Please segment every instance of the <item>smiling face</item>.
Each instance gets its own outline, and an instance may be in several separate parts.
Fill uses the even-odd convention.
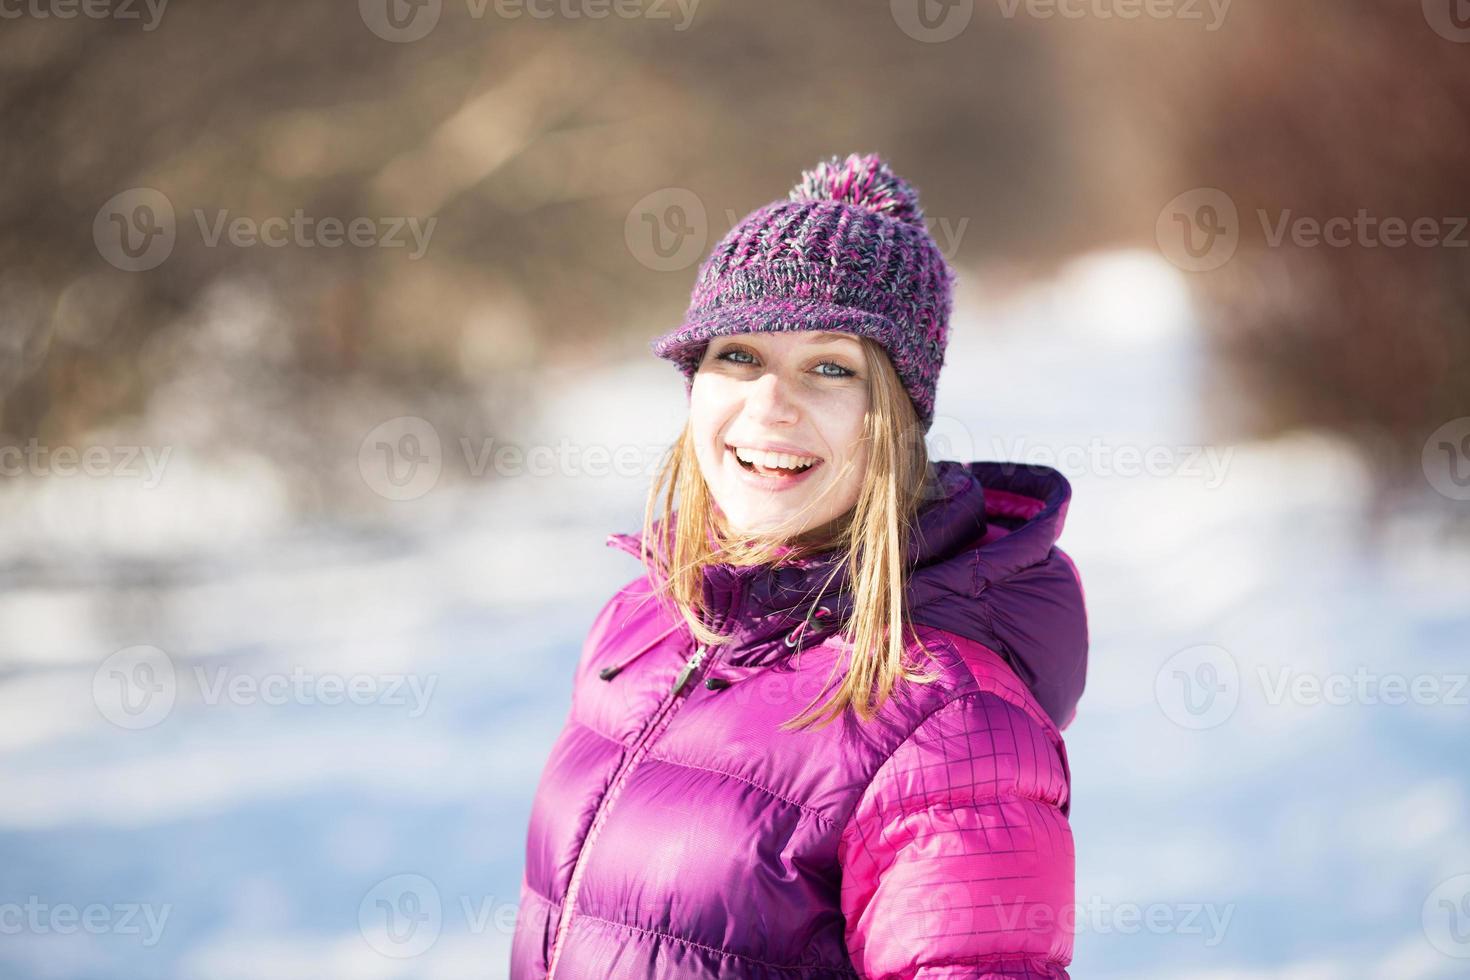
[[[710,492],[732,528],[750,534],[775,534],[788,540],[843,516],[857,504],[867,464],[867,446],[862,437],[871,397],[862,342],[851,334],[803,331],[749,333],[712,339],[694,376],[690,397],[690,426],[700,470]]]

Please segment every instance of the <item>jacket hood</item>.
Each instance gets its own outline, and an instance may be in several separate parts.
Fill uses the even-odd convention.
[[[913,623],[941,629],[985,645],[1003,656],[1060,729],[1070,724],[1085,684],[1088,636],[1083,587],[1073,561],[1057,545],[1071,497],[1070,482],[1053,467],[993,461],[935,461],[936,494],[919,508],[909,550],[908,609]],[[839,628],[851,615],[851,600],[842,553],[830,552],[788,564],[753,566],[709,565],[704,570],[705,598],[717,629],[730,622],[748,653],[730,663],[753,662],[767,645],[779,653],[781,642],[768,643],[797,625],[805,639]],[[605,542],[638,557],[640,535],[615,533]],[[813,609],[826,610],[813,619],[807,618]]]

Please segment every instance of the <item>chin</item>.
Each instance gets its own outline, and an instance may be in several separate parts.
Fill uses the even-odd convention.
[[[742,519],[736,526],[745,533],[756,534],[772,534],[780,531],[783,538],[792,538],[804,533],[816,525],[809,520],[798,526],[789,523],[789,514],[785,512],[763,512],[756,513],[745,512],[741,514]]]

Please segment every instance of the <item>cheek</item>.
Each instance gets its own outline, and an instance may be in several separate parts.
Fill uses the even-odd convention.
[[[862,442],[868,408],[867,392],[843,393],[851,396],[838,399],[829,399],[821,409],[813,413],[813,417],[818,419],[826,441],[834,452],[850,458],[858,455],[866,449]]]
[[[715,402],[711,386],[707,380],[707,375],[702,374],[696,374],[690,394],[689,405],[691,422],[697,425],[703,425],[704,420],[712,416],[712,408]]]
[[[690,394],[689,411],[690,428],[697,445],[703,447],[714,443],[737,407],[727,387],[720,384],[719,380],[706,374],[697,374]]]

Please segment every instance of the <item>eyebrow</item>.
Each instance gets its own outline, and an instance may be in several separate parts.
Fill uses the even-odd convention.
[[[813,334],[811,339],[813,343],[822,344],[834,343],[844,341],[855,341],[859,339],[853,334],[849,332],[827,331],[820,331]]]
[[[845,340],[858,340],[857,336],[850,332],[832,331],[819,331],[812,334],[812,342],[817,343],[830,343]],[[738,339],[741,334],[732,334],[712,339]]]

